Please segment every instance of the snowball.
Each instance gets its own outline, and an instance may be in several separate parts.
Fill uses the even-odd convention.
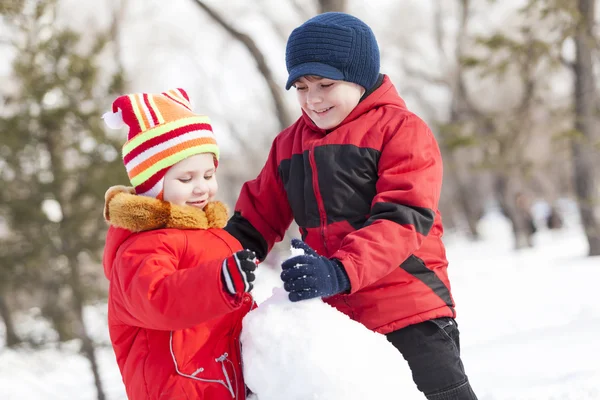
[[[293,303],[289,301],[286,290],[275,288],[272,296],[245,317],[241,336],[245,382],[255,395],[254,400],[309,400],[314,399],[339,400],[353,400],[399,398],[406,400],[424,398],[413,383],[408,365],[399,352],[386,340],[385,336],[372,331],[317,298]]]

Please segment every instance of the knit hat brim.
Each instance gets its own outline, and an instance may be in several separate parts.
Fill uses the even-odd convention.
[[[286,85],[286,90],[289,90],[296,81],[303,76],[316,76],[336,80],[344,80],[345,77],[343,73],[338,69],[329,65],[317,62],[302,63],[294,67],[289,72],[289,76]]]

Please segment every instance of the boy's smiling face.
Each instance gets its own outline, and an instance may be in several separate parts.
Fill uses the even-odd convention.
[[[351,112],[355,108],[365,91],[360,85],[350,82],[330,79],[313,76],[303,76],[294,83],[297,93],[297,98],[300,105],[304,111],[318,127],[325,130],[334,128],[342,122]]]
[[[204,153],[191,156],[179,162],[171,167],[166,173],[164,179],[164,186],[163,199],[177,205],[189,205],[203,209],[209,201],[212,201],[217,192],[218,188],[217,180],[215,174],[216,170],[214,160],[212,153]]]

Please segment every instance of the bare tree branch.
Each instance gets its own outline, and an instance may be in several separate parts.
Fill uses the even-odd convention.
[[[402,67],[406,73],[412,77],[416,78],[435,85],[441,86],[452,87],[447,77],[435,76],[421,69],[411,66],[406,60],[402,60]]]
[[[265,4],[265,1],[260,1],[258,4],[261,13],[272,27],[274,31],[280,39],[284,42],[286,42],[288,37],[288,29],[280,23],[279,19],[275,18],[271,15],[272,7]],[[307,19],[311,16],[305,17],[309,14],[305,10],[305,9],[295,1],[290,0],[290,4],[291,4],[294,10],[300,14],[302,19]]]
[[[473,103],[470,99],[468,95],[462,62],[464,54],[464,44],[467,33],[468,22],[470,18],[470,0],[459,0],[461,8],[461,15],[459,28],[456,41],[455,57],[457,61],[456,74],[456,86],[454,95],[457,101],[454,101],[452,113],[463,111],[475,116],[480,117],[483,115]]]
[[[461,14],[460,25],[458,33],[457,42],[456,53],[457,57],[463,57],[463,52],[464,40],[466,36],[467,31],[467,27],[470,16],[470,0],[460,0],[461,8]]]
[[[116,64],[119,71],[124,71],[121,49],[120,33],[122,25],[125,18],[128,2],[128,0],[118,0],[118,6],[116,6],[112,13],[112,19],[111,24],[109,28],[109,35],[110,39],[113,44],[113,52],[115,59]]]
[[[288,34],[287,30],[286,30],[272,18],[267,18],[274,31],[277,35],[283,42],[287,42]],[[267,11],[263,11],[263,15],[267,15]]]
[[[347,0],[318,0],[319,9],[319,13],[332,12],[342,12],[346,11],[347,5]]]
[[[430,116],[436,120],[440,119],[438,115],[439,109],[433,105],[432,102],[425,98],[424,93],[421,87],[408,86],[403,89],[403,97],[410,97],[412,96],[422,109],[425,110],[425,114]]]
[[[435,1],[434,18],[434,29],[435,39],[438,49],[440,56],[441,54],[442,62],[447,66],[448,64],[448,59],[443,43],[443,39],[445,36],[445,31],[443,25],[443,18],[442,1]]]
[[[316,11],[317,10],[311,10],[311,12],[307,12],[306,7],[301,5],[297,0],[290,0],[290,2],[292,6],[300,16],[301,16],[302,20],[307,20],[313,16]]]
[[[195,3],[226,31],[238,41],[244,45],[256,62],[259,70],[268,85],[271,95],[275,104],[276,112],[280,127],[280,131],[291,125],[292,121],[286,108],[284,99],[280,91],[279,86],[274,80],[272,71],[268,65],[264,56],[252,38],[248,35],[239,31],[221,17],[217,12],[207,5],[201,0],[194,0]]]

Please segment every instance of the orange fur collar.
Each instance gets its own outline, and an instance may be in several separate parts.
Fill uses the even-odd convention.
[[[166,228],[185,229],[199,229],[222,228],[227,224],[228,214],[226,206],[220,202],[211,202],[203,210],[190,206],[180,206],[154,198],[136,195],[132,187],[112,186],[105,194],[104,218],[111,225],[135,232]]]

